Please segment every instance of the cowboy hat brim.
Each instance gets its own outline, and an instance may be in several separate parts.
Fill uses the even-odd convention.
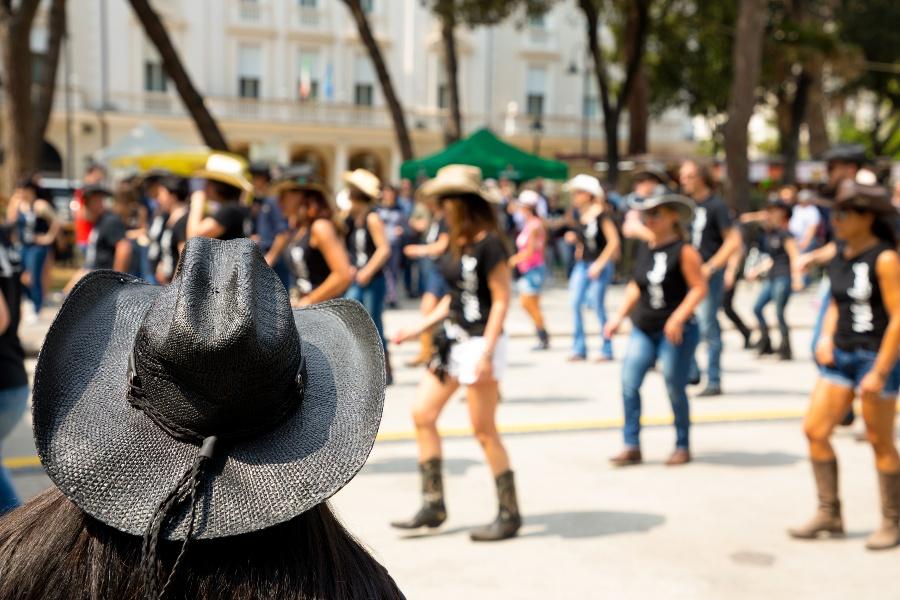
[[[629,207],[641,211],[646,211],[661,206],[674,206],[678,211],[680,220],[684,223],[690,223],[693,219],[696,206],[694,202],[686,197],[675,194],[666,194],[643,200],[629,202]]]
[[[380,196],[381,190],[374,182],[355,177],[353,172],[352,172],[342,174],[342,181],[346,184],[354,187],[369,197],[374,200]]]
[[[221,182],[239,189],[246,193],[251,193],[253,190],[253,186],[248,179],[242,176],[218,171],[200,170],[193,174],[194,178]]]
[[[502,200],[499,193],[494,192],[485,187],[462,181],[457,182],[447,181],[442,181],[436,178],[426,182],[421,186],[417,195],[421,199],[455,196],[474,195],[480,197],[487,202],[491,204],[499,204]]]
[[[313,182],[305,183],[301,183],[291,180],[287,180],[274,183],[269,189],[269,193],[276,197],[285,192],[290,191],[315,191],[321,193],[330,203],[332,196],[331,191],[325,185]]]
[[[67,298],[46,338],[36,369],[33,397],[34,435],[40,459],[50,478],[65,495],[88,514],[115,529],[142,536],[156,508],[197,456],[197,446],[173,439],[127,400],[128,360],[140,324],[161,289],[119,273],[100,271],[88,275]],[[349,482],[362,467],[372,449],[382,415],[385,377],[382,344],[372,321],[360,304],[338,300],[293,312],[307,370],[301,405],[287,420],[270,432],[225,446],[213,463],[214,475],[205,479],[201,488],[204,506],[193,536],[204,539],[244,534],[286,522],[329,498]],[[184,539],[189,515],[185,506],[161,534],[166,539]]]

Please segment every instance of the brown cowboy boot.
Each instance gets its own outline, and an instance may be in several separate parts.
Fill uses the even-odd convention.
[[[419,465],[422,482],[423,505],[413,517],[408,520],[391,522],[391,526],[398,529],[417,529],[422,527],[437,528],[446,520],[447,514],[444,502],[442,475],[442,462],[440,458],[433,458]]]
[[[791,537],[799,539],[813,539],[823,532],[831,535],[844,535],[844,529],[841,514],[841,507],[838,495],[838,469],[836,460],[826,461],[818,461],[812,460],[812,465],[818,494],[819,504],[816,514],[808,523],[800,527],[789,529],[788,532]]]
[[[882,550],[892,548],[900,545],[900,472],[894,473],[879,473],[879,482],[883,520],[880,528],[867,539],[866,548],[870,550]]]
[[[513,471],[507,471],[496,478],[499,509],[497,517],[492,523],[472,531],[469,538],[473,541],[497,541],[507,539],[515,536],[522,524],[517,501],[517,497]]]

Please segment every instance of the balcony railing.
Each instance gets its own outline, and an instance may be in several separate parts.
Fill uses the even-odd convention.
[[[271,16],[272,4],[266,0],[231,0],[230,5],[230,23],[245,26],[257,26],[266,27],[272,24]]]

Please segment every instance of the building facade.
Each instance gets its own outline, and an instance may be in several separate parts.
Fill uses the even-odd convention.
[[[388,180],[396,177],[401,159],[375,72],[346,7],[338,0],[154,0],[153,5],[161,15],[188,70],[234,150],[252,159],[286,163],[307,161],[317,164],[326,178],[336,184],[343,170],[365,166]],[[487,126],[522,148],[549,156],[605,153],[595,88],[585,70],[587,63],[583,21],[575,0],[562,3],[541,19],[514,18],[497,27],[458,31],[460,93],[466,132]],[[68,3],[71,38],[60,68],[55,109],[47,137],[49,155],[58,155],[62,170],[77,175],[95,152],[121,138],[141,123],[148,123],[164,134],[193,145],[201,142],[154,50],[127,2],[112,0],[81,0]],[[364,0],[364,5],[397,91],[404,104],[416,154],[424,155],[442,148],[447,96],[439,25],[419,0]],[[693,146],[690,118],[676,110],[650,123],[651,152],[670,154],[689,152]],[[46,44],[45,12],[38,17],[32,37],[33,51],[39,56]]]

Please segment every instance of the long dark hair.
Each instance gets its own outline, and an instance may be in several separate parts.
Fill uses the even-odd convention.
[[[385,569],[344,529],[324,503],[285,523],[255,533],[207,541],[194,541],[170,589],[169,597],[202,600],[290,600],[379,598],[402,600],[403,596]],[[111,598],[127,600],[142,598],[140,538],[117,531],[90,517],[53,487],[0,519],[0,597],[27,600],[103,600]],[[169,572],[179,551],[179,542],[161,543],[158,562],[164,574]]]
[[[444,211],[450,234],[450,248],[457,258],[462,254],[462,250],[468,245],[474,242],[478,234],[484,231],[491,233],[499,233],[497,214],[493,206],[480,196],[475,194],[442,197],[442,202],[453,208]]]
[[[873,220],[871,230],[876,237],[896,249],[898,245],[897,235],[895,231],[894,225],[888,217],[876,214]]]

